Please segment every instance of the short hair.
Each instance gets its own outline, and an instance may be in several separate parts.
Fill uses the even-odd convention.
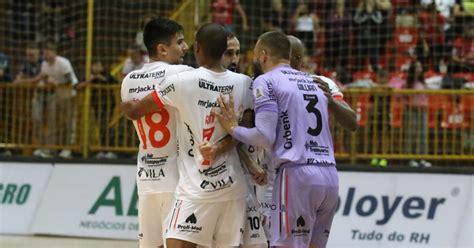
[[[57,47],[54,43],[50,42],[48,42],[44,45],[43,49],[47,50],[51,50],[52,51],[57,52]]]
[[[156,48],[158,44],[164,44],[169,45],[173,37],[178,33],[183,31],[183,27],[175,21],[167,19],[161,18],[155,18],[150,21],[145,25],[143,35],[144,44],[148,51],[149,55],[154,56],[157,54]]]
[[[225,30],[222,25],[213,23],[208,23],[201,26],[201,27],[196,34],[196,40],[203,49],[205,56],[211,59],[219,60],[222,58],[223,54],[227,49],[227,34]]]
[[[285,59],[290,59],[291,47],[290,41],[284,33],[277,31],[272,31],[262,34],[258,39],[261,45],[269,50],[269,51],[274,58]]]

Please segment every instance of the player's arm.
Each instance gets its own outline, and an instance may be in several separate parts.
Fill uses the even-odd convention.
[[[335,116],[336,121],[347,130],[354,131],[356,130],[358,125],[357,122],[357,115],[355,111],[351,109],[349,105],[340,97],[334,97],[329,86],[327,82],[323,81],[320,77],[313,77],[313,79],[318,85],[328,99],[328,107],[331,109]]]
[[[236,147],[240,158],[244,163],[247,167],[249,171],[252,175],[255,181],[258,185],[264,185],[268,183],[267,177],[266,173],[261,166],[259,166],[257,162],[255,160],[251,159],[248,153],[243,149],[241,145]]]
[[[242,27],[244,31],[247,31],[248,29],[248,25],[247,16],[244,10],[240,4],[241,3],[237,3],[235,6],[235,10],[238,12],[242,19]]]
[[[128,119],[135,120],[147,114],[159,111],[161,109],[166,105],[167,106],[177,107],[177,103],[183,98],[179,96],[177,88],[179,87],[179,78],[177,74],[172,76],[168,77],[151,93],[146,96],[142,99],[138,101],[130,101],[122,102],[121,107],[122,112]]]
[[[121,110],[122,112],[128,119],[133,120],[139,119],[141,117],[147,114],[155,112],[159,110],[160,108],[155,102],[155,97],[157,97],[155,92],[153,92],[142,99],[138,101],[126,101],[121,103]]]
[[[213,144],[207,141],[205,141],[199,145],[200,152],[205,160],[213,161],[217,156],[228,151],[237,146],[240,142],[234,139],[231,135],[224,136],[224,138]],[[254,119],[255,119],[253,110],[248,109],[243,112],[242,117],[238,125],[250,128],[255,126],[254,123]]]
[[[217,156],[226,152],[230,150],[235,147],[238,143],[239,142],[234,139],[233,139],[231,135],[228,135],[223,138],[217,142],[213,144],[206,140],[200,144],[198,148],[199,148],[201,154],[204,160],[213,161]]]
[[[257,146],[266,149],[271,149],[275,141],[278,119],[277,106],[273,106],[277,103],[269,102],[262,104],[256,108],[255,119],[255,128],[246,128],[238,125],[239,117],[234,108],[233,98],[231,94],[229,101],[225,101],[221,95],[218,100],[221,112],[213,111],[213,114],[217,117],[224,129],[236,139],[243,143],[254,146]]]

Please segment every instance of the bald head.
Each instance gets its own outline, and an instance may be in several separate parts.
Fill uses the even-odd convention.
[[[291,49],[289,40],[284,33],[276,31],[271,31],[265,33],[260,36],[258,40],[257,45],[268,51],[270,56],[277,60],[281,59],[290,60],[290,53]]]
[[[220,61],[224,52],[227,48],[227,33],[221,25],[212,23],[208,23],[203,25],[196,34],[196,41],[203,50],[204,55],[209,59]]]
[[[290,35],[287,36],[291,46],[291,52],[290,63],[291,67],[297,70],[301,70],[301,69],[303,65],[303,60],[305,52],[305,48],[304,44],[301,40],[294,36]]]

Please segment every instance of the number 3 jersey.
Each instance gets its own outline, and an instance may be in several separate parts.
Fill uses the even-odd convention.
[[[154,113],[148,114],[133,122],[136,131],[140,141],[137,162],[137,173],[136,177],[138,190],[139,195],[161,192],[175,192],[178,179],[177,156],[176,115],[176,110],[170,107],[166,107],[159,111]],[[165,77],[185,71],[191,70],[194,68],[183,65],[173,65],[162,62],[153,62],[144,65],[142,69],[133,71],[126,76],[122,82],[121,93],[122,101],[139,100],[154,91],[163,81]]]
[[[246,197],[247,187],[237,152],[235,148],[219,155],[212,161],[205,161],[199,151],[198,147],[204,140],[214,144],[224,138],[227,134],[214,116],[210,114],[212,109],[218,107],[217,98],[222,93],[226,99],[229,94],[233,94],[236,111],[241,105],[244,109],[253,108],[253,101],[250,87],[252,80],[247,76],[228,71],[218,73],[202,67],[192,71],[180,73],[176,75],[168,77],[154,94],[156,103],[160,106],[167,105],[175,107],[178,111],[181,121],[178,125],[179,142],[179,167],[180,177],[176,193],[177,199],[198,202],[215,202],[233,200]]]
[[[273,146],[271,160],[271,165],[277,168],[281,165],[288,164],[298,165],[317,164],[335,164],[333,143],[328,123],[328,99],[317,85],[309,74],[292,69],[289,65],[281,65],[255,79],[253,91],[256,112],[269,111],[273,111],[278,113],[278,119],[276,140]]]

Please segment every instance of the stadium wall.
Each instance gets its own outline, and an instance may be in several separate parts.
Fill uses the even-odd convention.
[[[391,172],[368,172],[340,171],[340,202],[332,229],[329,243],[331,247],[472,247],[473,217],[472,213],[474,175]],[[43,234],[101,238],[136,239],[138,234],[136,185],[134,178],[136,167],[127,165],[61,164],[32,164],[3,162],[0,166],[0,210],[2,222],[0,233],[29,234]],[[305,233],[305,225],[292,232]]]

